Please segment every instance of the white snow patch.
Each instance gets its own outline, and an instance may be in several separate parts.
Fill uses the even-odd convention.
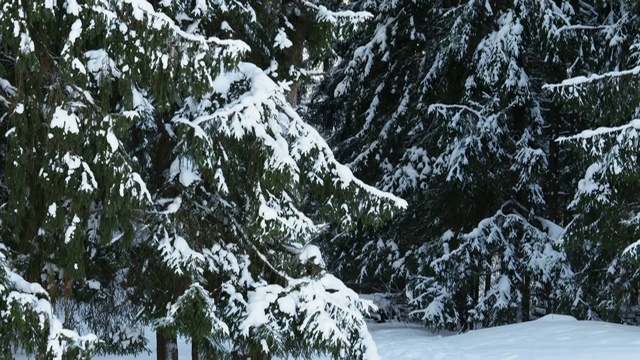
[[[55,218],[55,217],[57,213],[57,205],[54,201],[48,208],[48,215]]]
[[[170,180],[178,176],[179,181],[184,187],[188,187],[192,185],[192,184],[201,180],[200,175],[196,169],[196,166],[192,160],[187,158],[176,158],[172,163],[170,167]]]
[[[87,280],[86,283],[87,287],[92,290],[100,290],[101,288],[101,284],[99,281],[95,280]]]
[[[79,133],[79,121],[78,117],[74,114],[70,113],[59,106],[56,109],[53,115],[50,126],[52,128],[59,128],[63,129],[63,133],[72,133],[76,134]]]
[[[537,320],[535,320],[539,322],[552,321],[578,321],[575,317],[567,315],[555,314],[548,314]]]
[[[306,263],[311,260],[315,265],[318,265],[324,268],[325,264],[322,258],[321,250],[315,245],[308,244],[303,248],[301,254],[300,252],[299,258],[302,263]]]
[[[65,241],[64,239],[65,244],[67,244],[71,241],[72,237],[76,230],[77,226],[80,222],[80,217],[79,219],[77,215],[74,215],[74,217],[72,220],[71,224],[67,228],[65,232]]]
[[[177,196],[179,197],[174,198],[173,200],[161,214],[171,214],[176,213],[179,209],[182,202],[181,197]]]
[[[538,218],[538,219],[541,223],[544,230],[546,231],[549,238],[555,241],[558,241],[564,233],[565,229],[561,226],[557,224],[550,220],[542,218]]]
[[[286,34],[284,28],[279,28],[278,33],[275,38],[274,46],[281,49],[289,48],[289,47],[293,46],[293,44],[289,39]]]
[[[114,152],[118,149],[119,145],[119,141],[111,129],[107,132],[106,139],[109,144],[111,148],[112,152]]]

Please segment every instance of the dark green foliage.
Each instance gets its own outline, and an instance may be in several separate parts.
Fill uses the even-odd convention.
[[[409,210],[384,227],[372,230],[361,227],[350,233],[334,233],[328,245],[331,262],[343,277],[358,282],[364,291],[406,291],[418,317],[432,326],[458,329],[523,321],[550,311],[569,311],[575,306],[604,306],[605,299],[625,298],[636,276],[627,260],[618,259],[635,231],[607,230],[607,238],[599,238],[600,220],[624,219],[625,211],[575,206],[584,202],[572,199],[580,180],[575,176],[586,171],[592,161],[557,139],[600,124],[619,124],[634,113],[637,103],[632,81],[614,81],[616,88],[604,84],[585,92],[586,86],[564,86],[562,92],[544,88],[547,83],[559,83],[569,75],[607,71],[612,68],[625,68],[636,59],[628,46],[636,42],[632,5],[625,1],[615,3],[534,0],[530,1],[357,2],[376,12],[376,18],[339,48],[345,59],[321,86],[311,112],[330,135],[338,154],[360,177],[409,199]],[[633,202],[633,169],[629,175],[614,175],[620,198]],[[610,271],[631,277],[618,286],[613,273],[594,281],[583,278],[584,270],[594,275],[613,264],[620,267]],[[635,164],[635,151],[614,153],[619,163]],[[585,301],[578,292],[588,289],[607,289]],[[611,154],[616,149],[600,141],[594,156],[600,157],[604,148]],[[610,300],[616,307],[628,300]],[[599,255],[587,255],[587,247]],[[619,90],[626,96],[616,99]]]
[[[347,229],[359,221],[375,224],[404,206],[404,201],[365,185],[336,160],[321,136],[296,114],[297,82],[305,76],[303,53],[308,50],[312,64],[333,56],[330,46],[343,24],[356,22],[367,15],[331,12],[320,2],[303,2],[94,0],[78,4],[71,0],[1,4],[0,16],[0,120],[6,136],[2,141],[1,239],[6,246],[8,275],[6,298],[36,286],[37,293],[26,291],[29,301],[14,304],[27,314],[35,295],[47,297],[45,309],[35,309],[53,324],[34,328],[28,315],[8,341],[44,356],[50,349],[57,356],[78,357],[94,351],[123,354],[139,352],[146,342],[135,326],[152,325],[169,343],[178,333],[192,338],[203,353],[216,358],[234,353],[250,356],[327,353],[355,359],[376,353],[360,313],[367,307],[338,280],[324,272],[318,248],[308,243],[325,222],[339,222]],[[97,341],[61,329],[91,331],[106,341],[90,348]],[[36,333],[46,342],[28,343],[20,331]],[[316,322],[331,323],[335,336],[327,338]],[[73,335],[73,342],[56,344],[60,333]],[[308,252],[319,262],[304,272]],[[305,347],[295,345],[302,335],[312,342]],[[265,300],[269,314],[266,319],[258,315]],[[304,210],[312,201],[319,204],[317,212]],[[322,296],[321,306],[310,296],[312,290]],[[63,316],[62,325],[53,313]]]

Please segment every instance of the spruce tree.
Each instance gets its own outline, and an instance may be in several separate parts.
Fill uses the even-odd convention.
[[[274,82],[282,78],[270,66],[276,62],[286,70],[301,64],[275,56],[272,49],[287,50],[278,43],[308,47],[308,38],[300,45],[272,24],[264,25],[255,14],[273,11],[285,26],[287,17],[272,8],[273,4],[236,3],[184,3],[159,3],[154,11],[164,14],[192,35],[216,40],[220,44],[234,44],[238,38],[253,51],[234,58],[225,58],[224,66],[207,70],[204,75],[174,84],[171,79],[188,74],[163,70],[157,84],[138,89],[140,121],[132,125],[131,136],[145,141],[145,146],[133,150],[146,166],[143,173],[153,200],[153,207],[143,215],[134,243],[128,281],[135,304],[144,308],[142,321],[150,323],[158,333],[158,357],[176,358],[175,335],[181,334],[193,339],[193,357],[214,357],[241,356],[267,358],[273,355],[309,356],[315,353],[326,353],[336,357],[363,358],[375,357],[375,349],[361,314],[369,306],[338,280],[325,271],[320,253],[309,241],[318,230],[316,223],[335,222],[349,228],[358,219],[375,222],[379,216],[386,216],[405,205],[403,201],[374,189],[355,179],[347,168],[336,162],[328,146],[316,131],[301,120],[290,105],[288,82]],[[306,12],[308,20],[318,22],[320,29],[361,15],[334,13],[317,4],[299,2],[294,5]],[[316,209],[306,215],[303,207],[310,203],[318,204]],[[334,33],[330,31],[322,36],[330,38]],[[261,59],[277,58],[269,63]]]
[[[58,318],[46,290],[37,283],[30,283],[11,269],[6,257],[7,248],[0,243],[0,334],[0,357],[8,359],[13,357],[16,351],[21,350],[33,354],[39,354],[40,358],[47,359],[62,359],[64,354],[69,358],[86,358],[95,353],[98,343],[97,338],[93,335],[80,336],[77,332],[64,328],[62,323]]]
[[[638,287],[639,273],[635,248],[639,234],[638,230],[637,183],[637,123],[639,99],[636,90],[638,83],[637,73],[638,69],[638,3],[631,1],[614,1],[595,5],[592,11],[599,13],[599,25],[591,34],[599,51],[593,55],[592,62],[599,66],[589,72],[573,72],[574,77],[547,87],[553,93],[566,99],[575,108],[581,108],[588,122],[584,127],[558,139],[559,144],[574,150],[575,156],[585,165],[579,181],[574,188],[572,201],[568,205],[576,214],[567,231],[565,245],[569,261],[575,273],[566,291],[568,309],[580,317],[637,324]]]
[[[418,148],[411,149],[412,138],[422,136],[414,130],[408,139],[404,134],[417,126],[412,122],[420,117],[416,106],[419,82],[415,80],[422,76],[422,62],[433,55],[431,50],[437,43],[441,24],[435,14],[436,3],[407,1],[393,2],[362,1],[350,3],[350,10],[365,10],[377,15],[335,48],[343,60],[326,78],[312,102],[309,120],[314,121],[330,135],[330,141],[336,150],[337,156],[366,181],[387,189],[393,189],[406,197],[413,193],[412,189],[420,186],[430,168],[426,154]],[[406,253],[422,232],[421,221],[413,221],[424,208],[415,201],[416,206],[411,206],[392,224],[374,230],[360,223],[350,232],[334,231],[327,249],[332,256],[330,263],[345,278],[361,286],[363,291],[401,291],[411,267],[404,263]],[[415,163],[403,170],[389,172],[391,163],[403,157],[403,152],[412,152]]]
[[[245,23],[259,24],[258,13],[271,13],[273,4],[210,1],[95,1],[79,4],[74,1],[27,4],[4,4],[0,18],[3,60],[1,71],[1,118],[7,136],[3,162],[3,234],[9,258],[3,268],[3,295],[10,299],[17,291],[48,298],[64,317],[65,325],[85,325],[108,340],[104,352],[139,351],[140,333],[97,317],[87,324],[76,324],[81,310],[87,315],[118,308],[125,323],[150,323],[164,341],[157,356],[170,359],[178,356],[170,341],[178,332],[194,339],[194,356],[268,358],[274,355],[304,356],[322,352],[337,358],[376,358],[376,350],[362,317],[370,305],[325,270],[320,251],[310,241],[323,222],[335,222],[348,229],[361,219],[373,223],[407,205],[404,201],[366,185],[336,160],[322,137],[296,114],[287,98],[289,82],[279,82],[272,69],[262,69],[253,56],[278,57],[258,44],[290,44],[295,50],[311,46],[310,35],[293,42],[286,37],[297,29],[287,20],[302,13],[328,32],[316,34],[331,39],[333,25],[344,19],[360,19],[361,14],[333,13],[315,2],[296,2],[291,13],[276,13],[285,31],[268,24],[262,33],[249,34]],[[50,344],[24,341],[29,331],[55,342],[60,321],[53,328],[25,322],[7,341],[43,356]],[[84,339],[65,331],[75,347],[60,348],[54,357],[84,345]],[[279,60],[282,67],[301,66],[295,53],[292,61]],[[28,313],[29,303],[7,303],[18,311]],[[18,274],[44,286],[25,287]],[[308,203],[320,204],[308,217],[302,209]],[[286,79],[296,80],[296,68]],[[141,308],[140,317],[130,315]]]
[[[144,24],[146,2],[118,2],[96,1],[80,4],[74,1],[47,1],[31,3],[3,2],[0,14],[0,32],[2,60],[0,67],[0,115],[5,136],[3,154],[2,238],[6,247],[7,265],[13,278],[43,284],[26,287],[22,281],[9,281],[7,303],[14,313],[25,312],[24,321],[9,323],[17,332],[6,332],[8,341],[42,357],[61,357],[63,352],[74,354],[74,332],[62,330],[61,322],[52,315],[61,314],[64,326],[73,326],[80,315],[75,308],[94,300],[90,290],[96,290],[101,281],[92,276],[104,276],[103,296],[114,296],[109,291],[121,264],[100,265],[113,260],[105,254],[131,240],[134,228],[131,221],[134,211],[151,198],[123,142],[128,129],[139,115],[134,108],[140,83],[149,83],[156,75],[140,57],[167,44],[170,38],[178,38],[174,24],[158,18],[152,28]],[[45,324],[31,314],[35,311],[47,315]],[[26,293],[24,301],[13,301],[16,291]],[[32,339],[47,339],[34,348]],[[87,327],[94,330],[97,324],[88,319]],[[116,333],[109,333],[105,339],[113,339]],[[32,331],[31,336],[24,336],[25,331]]]
[[[374,279],[382,277],[409,293],[414,315],[433,326],[445,326],[457,329],[529,320],[532,314],[558,310],[564,303],[563,292],[572,276],[562,244],[563,229],[573,218],[565,209],[571,200],[572,177],[584,164],[573,161],[570,149],[561,147],[554,139],[579,128],[585,111],[542,88],[545,83],[559,81],[569,73],[593,71],[603,65],[592,60],[595,50],[593,35],[602,21],[602,9],[583,2],[561,1],[467,1],[430,2],[360,2],[364,6],[373,6],[378,17],[350,44],[344,60],[327,82],[316,108],[329,119],[327,130],[336,127],[330,140],[339,151],[339,158],[348,163],[358,176],[409,199],[410,210],[395,220],[384,231],[364,231],[336,236],[332,244],[341,275],[384,291]],[[356,242],[362,251],[352,252],[352,242]]]

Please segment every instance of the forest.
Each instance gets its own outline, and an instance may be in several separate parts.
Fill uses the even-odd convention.
[[[158,360],[178,360],[177,337],[190,339],[192,359],[309,359],[319,355],[337,359],[379,359],[368,325],[373,320],[418,323],[434,331],[459,332],[530,321],[552,314],[631,325],[640,325],[640,163],[640,1],[627,0],[0,0],[0,359],[12,359],[19,350],[40,359],[87,359],[103,354],[134,355],[144,351],[149,341],[143,329],[152,329]]]

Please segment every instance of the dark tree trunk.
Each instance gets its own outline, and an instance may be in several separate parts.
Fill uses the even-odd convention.
[[[486,296],[490,292],[491,288],[491,273],[488,269],[487,271],[488,271],[484,276],[484,289],[483,296]],[[483,327],[487,327],[488,325],[488,320],[485,318],[482,323]]]
[[[478,304],[480,287],[481,275],[479,274],[473,276],[472,287],[472,291],[471,295],[473,303],[473,306],[476,306]],[[470,322],[469,326],[469,330],[473,330],[475,327],[475,322]]]
[[[156,334],[157,346],[156,350],[157,354],[157,360],[178,360],[178,356],[177,337],[176,335],[167,336],[160,331],[157,331]]]
[[[298,67],[302,67],[303,63],[303,52],[302,39],[294,39],[294,45],[292,49],[290,49],[293,64]],[[285,95],[290,105],[295,108],[299,105],[300,101],[299,96],[300,84],[300,80],[298,79],[290,85],[290,91]]]
[[[460,0],[443,0],[442,3],[443,8],[446,9],[452,7],[457,6],[460,4]]]
[[[546,181],[549,185],[548,186],[546,199],[548,218],[561,226],[565,223],[565,212],[566,206],[562,205],[566,199],[561,199],[561,183],[563,180],[561,168],[561,157],[559,145],[556,139],[561,135],[560,131],[560,127],[562,123],[561,110],[563,110],[556,105],[552,103],[548,105],[549,109],[547,116],[550,125],[548,139],[549,139],[548,146],[549,150],[548,159],[548,173]],[[544,294],[535,294],[540,299],[539,304],[544,306],[546,314],[552,313],[554,307],[552,293],[553,285],[548,283],[544,287]]]
[[[302,68],[304,61],[304,46],[306,37],[308,36],[309,24],[304,16],[300,16],[294,11],[287,14],[289,21],[293,24],[295,31],[289,32],[288,35],[293,45],[287,51],[288,62],[298,68]],[[290,91],[287,95],[287,99],[291,106],[295,108],[300,102],[299,96],[300,84],[300,79],[296,79],[290,86]]]
[[[486,296],[489,292],[491,288],[491,274],[492,273],[488,272],[485,274],[484,289],[484,296]]]
[[[526,274],[524,276],[524,281],[522,291],[522,306],[521,310],[522,314],[522,321],[525,322],[530,320],[530,310],[531,298],[530,279],[530,275]]]
[[[191,359],[194,360],[200,360],[199,351],[199,342],[195,339],[192,338],[191,345]]]
[[[290,85],[290,91],[288,92],[286,96],[288,101],[291,106],[296,107],[299,103],[298,95],[299,91],[299,82],[295,82]]]

